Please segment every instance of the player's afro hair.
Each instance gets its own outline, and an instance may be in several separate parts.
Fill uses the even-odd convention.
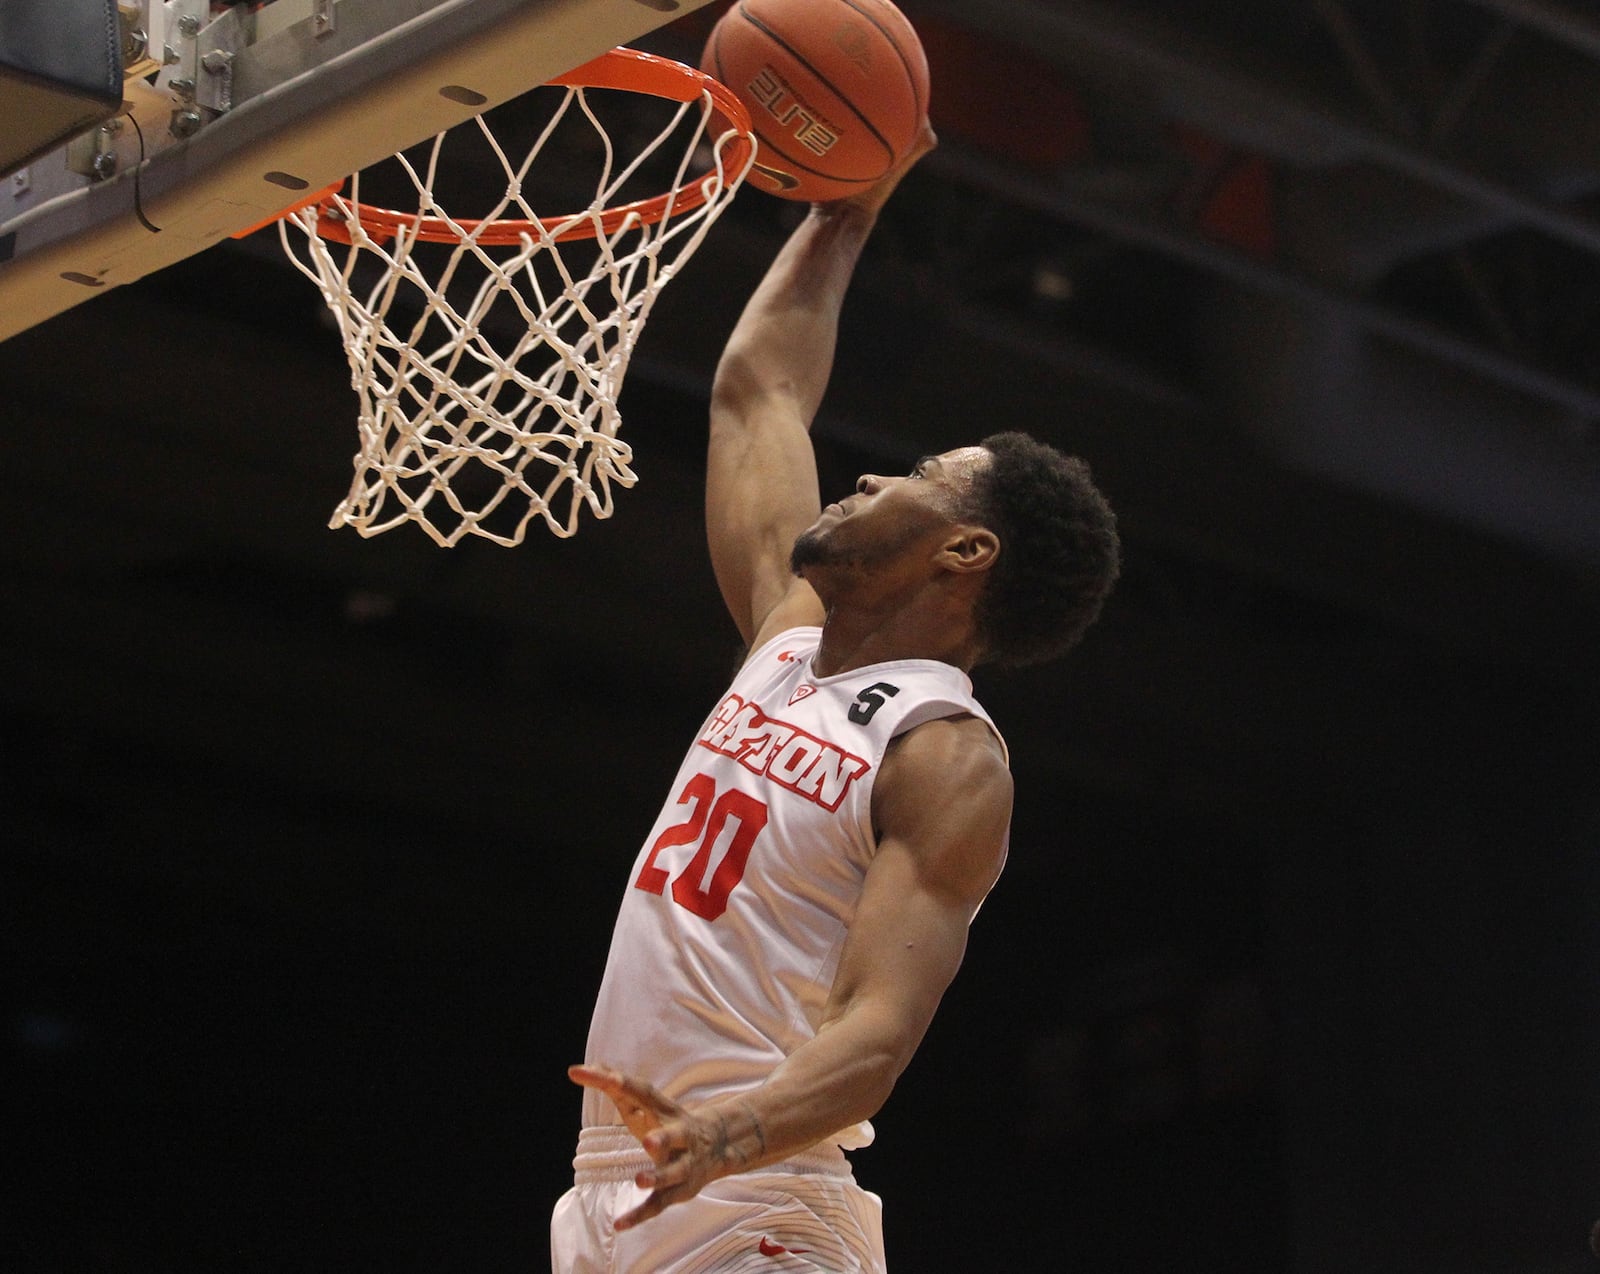
[[[975,514],[1000,537],[1001,549],[979,601],[976,618],[985,650],[982,662],[1016,668],[1058,657],[1072,648],[1098,617],[1120,570],[1120,543],[1113,511],[1092,480],[1088,464],[1019,432],[1003,432],[982,440],[992,459],[974,483]]]

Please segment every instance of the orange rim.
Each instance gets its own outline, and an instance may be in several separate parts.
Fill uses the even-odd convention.
[[[515,245],[525,237],[551,236],[558,241],[579,240],[616,232],[631,218],[641,225],[656,224],[669,213],[687,212],[707,202],[706,185],[718,170],[714,167],[670,192],[592,214],[588,212],[536,219],[448,219],[419,216],[361,204],[350,205],[369,237],[382,243],[403,229],[410,237],[427,242],[452,243],[468,238],[487,245]],[[674,61],[631,49],[617,48],[549,82],[557,87],[623,89],[687,104],[709,93],[717,113],[734,128],[736,135],[725,151],[724,171],[743,171],[754,149],[750,120],[744,104],[725,86],[707,74]],[[327,240],[351,242],[344,211],[326,191],[320,200],[317,233]]]

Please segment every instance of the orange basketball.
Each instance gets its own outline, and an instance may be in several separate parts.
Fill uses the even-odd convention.
[[[760,147],[748,181],[764,191],[792,200],[821,201],[848,196],[874,183],[913,145],[928,104],[928,67],[921,43],[907,18],[888,0],[739,0],[712,29],[701,65],[740,97],[749,110]]]

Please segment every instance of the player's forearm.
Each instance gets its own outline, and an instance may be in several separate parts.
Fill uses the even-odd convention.
[[[820,405],[833,366],[839,317],[853,272],[876,218],[875,213],[848,205],[819,205],[814,207],[782,248],[744,310],[719,363],[714,389],[714,419],[734,425],[757,418],[750,404],[762,395],[780,394],[791,397],[801,418],[809,423]]]
[[[916,1044],[883,1023],[846,1017],[824,1027],[815,1038],[799,1048],[759,1087],[736,1096],[721,1098],[694,1112],[712,1121],[722,1146],[723,1175],[750,1170],[791,1158],[841,1130],[875,1115],[887,1099]]]

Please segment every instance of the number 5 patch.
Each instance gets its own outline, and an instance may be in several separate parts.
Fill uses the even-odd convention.
[[[859,692],[855,701],[848,710],[848,717],[851,722],[864,726],[869,723],[874,715],[887,699],[899,694],[899,687],[885,682],[878,682]]]

